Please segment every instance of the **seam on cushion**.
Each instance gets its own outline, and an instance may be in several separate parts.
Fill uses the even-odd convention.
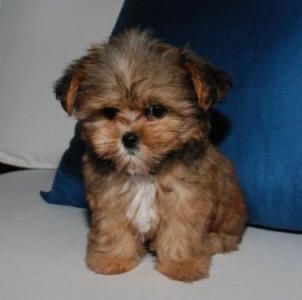
[[[294,186],[294,194],[295,200],[294,198],[295,203],[302,202],[302,159],[297,165],[297,175],[294,177],[296,178]]]

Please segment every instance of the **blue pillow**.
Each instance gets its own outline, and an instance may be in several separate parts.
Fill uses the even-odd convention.
[[[234,81],[234,86],[223,104],[217,107],[216,114],[219,118],[213,118],[214,138],[218,133],[219,148],[233,161],[248,203],[250,224],[285,230],[302,230],[302,106],[301,98],[302,92],[302,0],[229,0],[196,1],[128,0],[124,4],[113,33],[117,33],[127,28],[136,26],[153,29],[155,35],[177,46],[183,46],[187,44],[202,56],[229,73]],[[52,190],[44,196],[49,202],[79,206],[85,206],[84,189],[80,173],[80,158],[84,150],[79,142],[72,142],[70,147],[64,155],[56,176]]]
[[[42,192],[40,193],[43,199],[47,202],[53,204],[68,205],[83,208],[87,208],[88,206],[86,201],[84,184],[83,182],[81,162],[82,157],[85,152],[85,144],[81,138],[78,126],[76,126],[74,136],[71,141],[68,149],[67,149],[62,157],[61,161],[57,170],[55,176],[50,192]]]

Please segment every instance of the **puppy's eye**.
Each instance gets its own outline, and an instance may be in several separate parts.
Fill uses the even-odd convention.
[[[119,111],[117,108],[111,107],[107,107],[103,109],[103,113],[106,118],[110,120],[113,120],[117,115]]]
[[[157,118],[161,118],[165,116],[167,114],[167,110],[163,105],[159,104],[151,104],[146,110],[146,115],[149,116]]]

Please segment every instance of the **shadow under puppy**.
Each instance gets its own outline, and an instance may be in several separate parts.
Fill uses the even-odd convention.
[[[87,144],[87,152],[82,163],[88,203],[91,210],[91,228],[89,232],[86,262],[89,268],[98,273],[111,274],[126,272],[137,265],[145,252],[146,241],[156,253],[156,270],[175,280],[192,281],[207,277],[212,254],[235,250],[240,241],[246,222],[246,206],[231,165],[209,142],[209,110],[215,102],[222,98],[231,85],[228,76],[189,50],[176,48],[152,37],[149,32],[132,29],[110,39],[107,43],[94,45],[86,55],[67,68],[62,78],[57,81],[55,88],[56,97],[60,100],[65,110],[79,121],[83,137]]]

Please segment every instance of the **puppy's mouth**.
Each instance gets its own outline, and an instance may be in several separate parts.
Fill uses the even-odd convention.
[[[127,147],[122,143],[120,145],[116,163],[118,170],[126,173],[130,175],[145,175],[150,173],[150,169],[152,164],[149,157],[145,155],[144,146],[141,144],[137,143],[135,146]]]
[[[120,154],[120,158],[121,166],[126,169],[130,167],[130,166],[133,167],[144,164],[143,163],[143,160],[141,156],[141,154],[138,148],[134,149],[126,149],[123,147],[121,147]]]
[[[134,149],[128,149],[124,150],[126,151],[128,155],[133,156],[135,156],[139,150],[140,149],[136,148]]]

